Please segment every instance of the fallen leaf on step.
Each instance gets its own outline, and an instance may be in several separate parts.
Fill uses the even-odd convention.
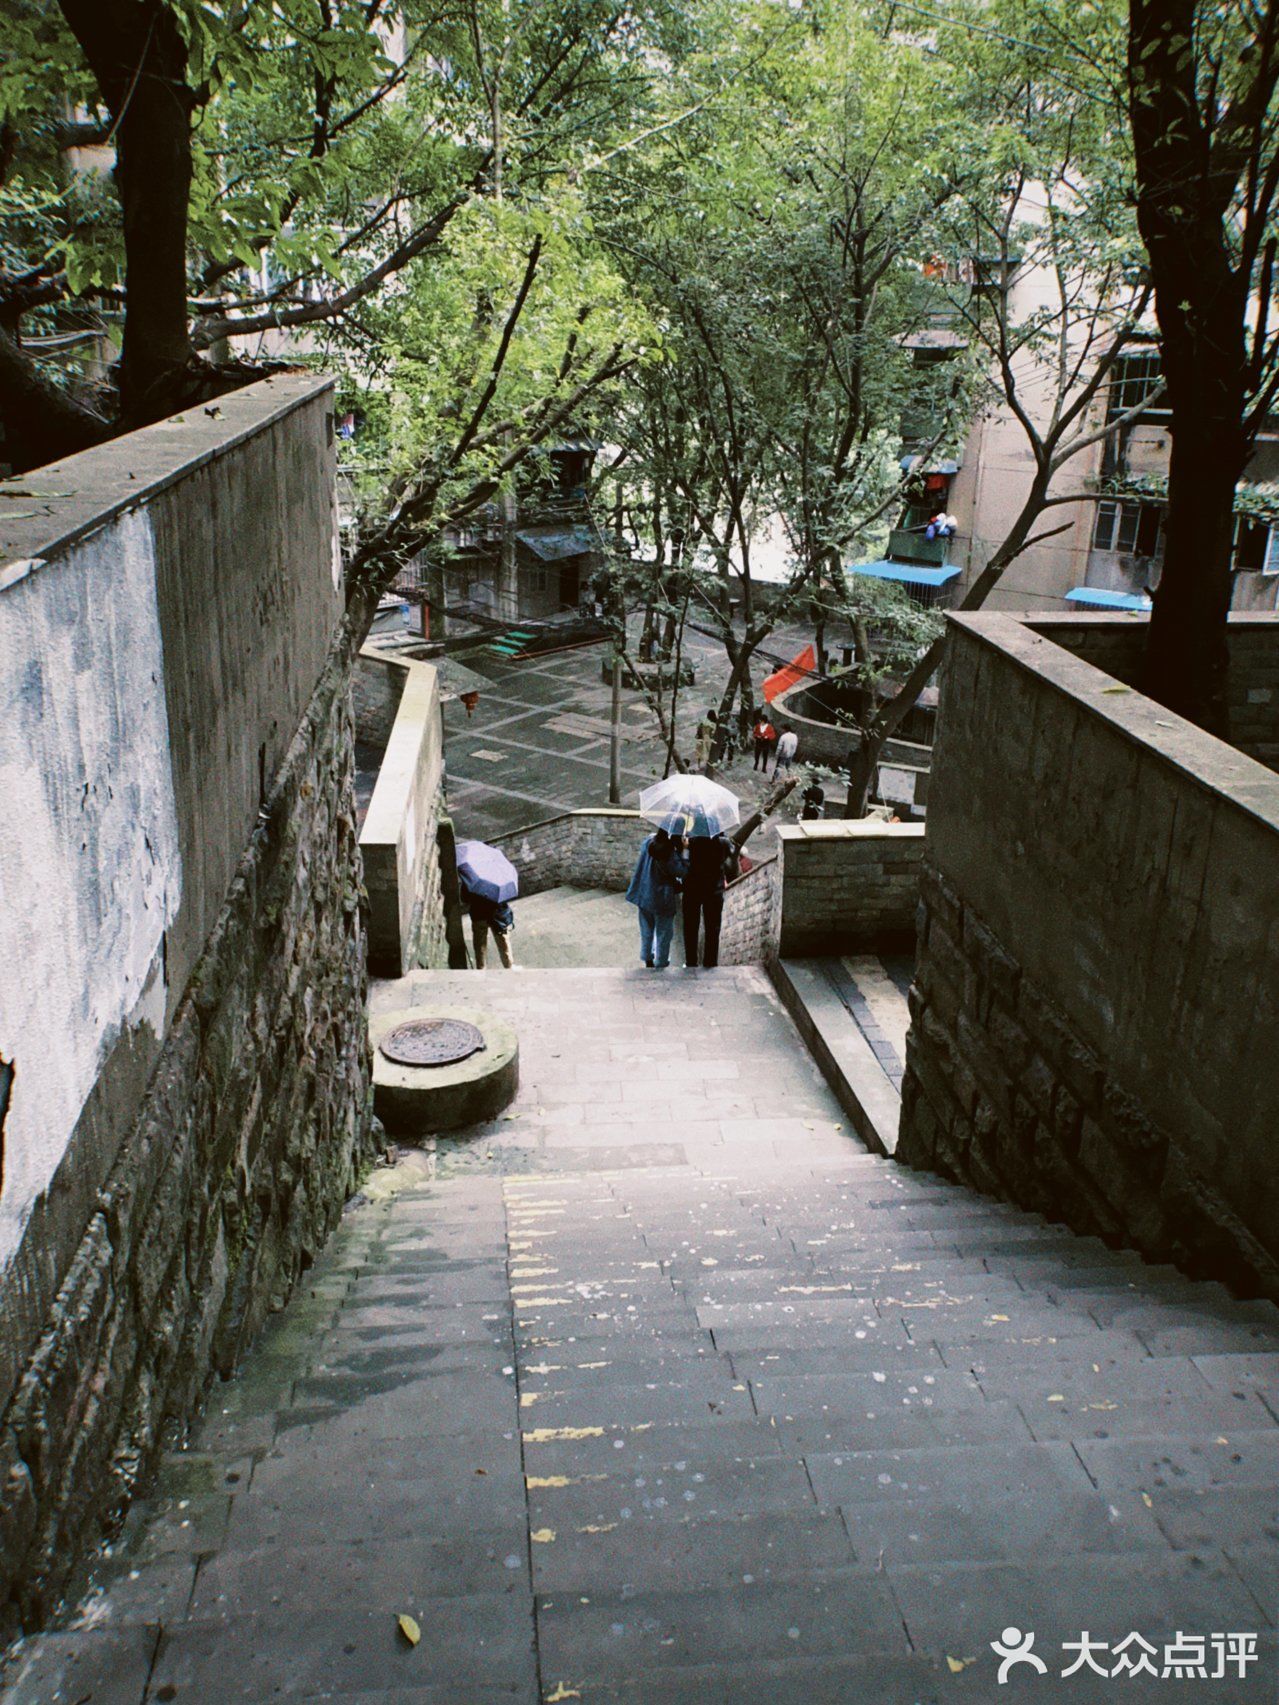
[[[417,1621],[410,1615],[403,1613],[397,1616],[398,1631],[410,1646],[416,1647],[421,1639],[421,1629]]]
[[[1107,695],[1124,694],[1131,692],[1131,688],[1121,685],[1116,685],[1101,689],[1102,693]]]
[[[947,1664],[951,1674],[958,1674],[975,1662],[975,1658],[958,1659],[947,1654]]]

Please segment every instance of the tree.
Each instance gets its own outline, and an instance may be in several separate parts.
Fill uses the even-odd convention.
[[[55,10],[32,0],[13,0],[16,19],[3,27],[16,52],[0,74],[0,121],[13,146],[0,150],[7,271],[0,288],[0,412],[9,460],[29,465],[253,376],[256,369],[225,360],[229,345],[267,337],[279,348],[281,334],[304,335],[317,353],[371,347],[367,315],[380,300],[430,288],[430,266],[453,222],[477,202],[536,199],[578,168],[586,145],[612,142],[647,99],[647,57],[677,48],[677,30],[645,11],[563,0],[473,3],[469,15],[422,0],[276,0],[268,7],[237,0],[72,0]],[[73,310],[97,316],[102,305],[123,306],[124,332],[116,389],[87,399],[67,373],[24,346],[23,318]],[[114,198],[98,192],[99,178],[70,168],[64,149],[73,141],[115,148]],[[69,95],[88,117],[68,127],[60,115]],[[500,325],[511,304],[493,300],[479,317]],[[17,216],[35,198],[43,223]]]
[[[937,204],[925,168],[946,129],[944,93],[927,54],[868,21],[863,8],[840,0],[780,15],[771,7],[748,7],[727,21],[709,59],[692,65],[680,103],[699,116],[631,175],[608,234],[664,333],[666,358],[625,420],[624,506],[653,538],[657,593],[671,540],[686,562],[697,548],[709,556],[714,572],[693,582],[693,608],[720,636],[731,666],[718,712],[724,729],[738,695],[750,699],[752,661],[773,628],[794,614],[843,598],[842,556],[850,540],[877,527],[901,496],[900,417],[936,385],[916,367],[905,344],[929,314],[928,294],[908,253]],[[755,556],[770,533],[790,547],[786,584],[759,586]]]
[[[1277,242],[1274,219],[1279,177],[1276,90],[1279,79],[1279,5],[1273,0],[1238,6],[1210,6],[1195,0],[1131,0],[1127,49],[1128,100],[1135,156],[1137,215],[1149,258],[1172,424],[1165,557],[1153,611],[1146,667],[1146,690],[1162,703],[1219,735],[1227,734],[1226,681],[1235,489],[1279,390],[1279,335],[1271,325]]]
[[[1059,483],[1073,461],[1107,439],[1114,440],[1155,400],[1155,387],[1121,415],[1099,407],[1115,367],[1132,342],[1146,335],[1151,292],[1126,190],[1129,157],[1121,116],[1113,100],[1114,38],[1108,9],[1068,10],[1051,0],[1032,8],[996,4],[958,13],[938,41],[963,118],[948,162],[938,257],[948,277],[952,324],[966,338],[980,388],[977,407],[1003,411],[1017,424],[1028,453],[1029,475],[1019,509],[968,587],[958,608],[979,609],[1023,551],[1065,529],[1039,523],[1046,512],[1083,501],[1089,492]],[[897,689],[860,730],[846,808],[850,817],[862,814],[883,745],[899,727],[942,661],[943,638],[924,649]]]

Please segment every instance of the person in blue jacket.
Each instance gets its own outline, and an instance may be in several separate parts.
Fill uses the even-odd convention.
[[[675,917],[680,907],[680,896],[686,863],[680,844],[663,829],[658,829],[641,847],[625,898],[638,909],[641,959],[649,969],[668,969]]]

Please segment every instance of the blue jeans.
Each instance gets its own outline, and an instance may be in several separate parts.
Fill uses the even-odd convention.
[[[637,907],[639,920],[641,956],[646,965],[652,964],[661,969],[668,968],[675,919],[673,915],[659,915]]]

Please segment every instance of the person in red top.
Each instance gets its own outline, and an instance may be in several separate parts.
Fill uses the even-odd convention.
[[[777,736],[765,713],[762,711],[752,730],[754,746],[754,768],[757,772],[761,767],[761,759],[764,773],[767,774],[770,748]]]

